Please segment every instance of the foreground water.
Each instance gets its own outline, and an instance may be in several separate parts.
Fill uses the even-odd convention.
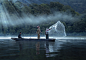
[[[64,37],[60,37],[59,39],[59,37],[54,41],[56,42],[41,41],[16,41],[12,40],[8,37],[9,38],[1,38],[0,41],[0,60],[86,60],[86,38],[84,37],[85,38],[81,37],[82,38],[78,37],[77,38],[75,37],[66,37],[68,38]]]

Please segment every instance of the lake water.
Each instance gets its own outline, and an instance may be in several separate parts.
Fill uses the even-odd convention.
[[[54,41],[56,42],[41,41],[15,41],[11,39],[9,38],[11,37],[8,37],[4,38],[6,37],[1,37],[0,40],[0,60],[86,60],[86,38],[84,37],[56,37],[58,38]]]

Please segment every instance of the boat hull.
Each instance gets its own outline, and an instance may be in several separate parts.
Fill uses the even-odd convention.
[[[55,41],[55,39],[32,39],[20,38],[11,38],[12,40],[19,41],[34,41],[32,40],[37,41]]]

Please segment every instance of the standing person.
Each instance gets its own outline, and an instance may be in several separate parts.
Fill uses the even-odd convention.
[[[40,39],[40,33],[41,31],[39,26],[36,27],[38,28],[36,33],[38,34],[38,39]]]
[[[49,30],[53,29],[52,28],[50,29],[46,28],[45,35],[46,33],[46,39],[49,39]]]
[[[18,36],[18,38],[21,38],[21,31]]]

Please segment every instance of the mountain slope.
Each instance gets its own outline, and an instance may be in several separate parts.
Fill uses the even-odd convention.
[[[41,4],[42,3],[46,3],[55,2],[59,2],[65,5],[69,5],[70,6],[76,11],[80,13],[81,13],[86,9],[85,5],[86,7],[86,0],[12,0],[14,1],[18,1],[29,4],[34,3]]]

